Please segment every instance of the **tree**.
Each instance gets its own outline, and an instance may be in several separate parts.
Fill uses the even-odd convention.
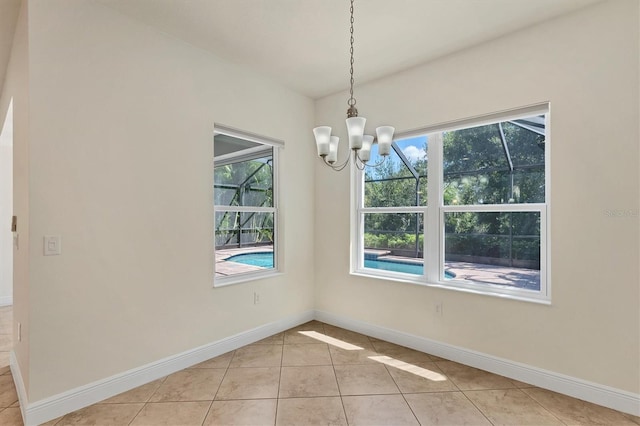
[[[545,199],[544,136],[520,126],[514,121],[447,132],[443,136],[443,205],[466,205],[520,203],[542,203]],[[539,260],[539,244],[540,216],[533,212],[498,212],[494,213],[456,212],[445,214],[446,249],[448,253],[454,253],[495,257]],[[418,180],[401,160],[393,153],[387,162],[377,169],[367,169],[365,175],[365,207],[389,207],[426,205],[427,159],[421,158],[410,163],[419,174]],[[422,235],[421,215],[414,213],[365,214],[365,247],[390,248],[400,245],[423,245],[415,235]],[[424,151],[427,146],[425,137]]]
[[[214,167],[214,204],[220,206],[273,206],[273,181],[272,158],[270,154],[257,159],[241,161]],[[273,214],[261,212],[227,212],[216,212],[215,224],[216,234],[216,246],[228,245],[233,239],[239,244],[243,242],[242,235],[249,235],[253,243],[273,241]]]

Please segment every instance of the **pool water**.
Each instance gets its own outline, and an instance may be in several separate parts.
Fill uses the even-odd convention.
[[[236,255],[230,257],[224,260],[243,264],[261,267],[266,268],[274,268],[274,259],[273,252],[256,252],[254,253],[248,253]]]
[[[365,259],[364,264],[365,268],[384,270],[418,275],[423,275],[423,265],[421,264],[404,262],[384,260],[377,260]]]
[[[391,271],[417,275],[423,275],[423,264],[415,263],[387,260],[379,260],[365,259],[364,267],[367,268]],[[254,253],[248,253],[231,256],[225,260],[243,264],[267,268],[274,268],[274,257],[273,252],[258,252]],[[450,279],[455,277],[455,275],[445,270],[445,277]]]
[[[391,271],[417,275],[422,275],[424,271],[423,264],[386,260],[377,260],[365,259],[364,266],[367,268]],[[445,271],[445,278],[450,279],[455,278],[454,274],[448,271]]]

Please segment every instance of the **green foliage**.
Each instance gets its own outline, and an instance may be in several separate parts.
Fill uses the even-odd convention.
[[[222,165],[214,167],[214,204],[228,206],[273,206],[273,171],[271,163],[273,157],[269,155],[259,159]]]
[[[414,250],[416,247],[416,234],[381,234],[365,233],[364,236],[365,247],[369,248],[384,249],[391,249]],[[421,233],[418,237],[418,244],[419,250],[422,250],[424,242],[424,238]]]
[[[525,203],[544,203],[545,196],[544,136],[508,122],[502,122],[502,129],[513,168],[511,169],[500,134],[500,127],[496,124],[448,132],[443,134],[443,205],[463,205]],[[526,212],[502,213],[455,212],[445,214],[445,243],[447,253],[465,255],[538,261],[540,256],[540,214]],[[397,157],[379,168],[365,171],[365,207],[426,206],[427,166],[426,158],[411,164],[420,174],[418,181]],[[365,247],[384,249],[407,249],[422,248],[422,215],[413,213],[383,214],[365,214]],[[416,242],[416,230],[420,240]],[[427,149],[426,139],[423,148]]]
[[[427,162],[425,158],[420,158],[409,163],[418,174],[418,180],[393,150],[391,155],[381,166],[371,169],[365,169],[365,190],[364,203],[365,207],[378,207],[423,206],[427,205]],[[428,143],[425,139],[422,149],[426,151]]]
[[[268,206],[273,206],[273,179],[272,156],[268,154],[261,158],[222,165],[214,167],[214,204],[220,206],[251,206],[255,207]],[[215,218],[216,246],[221,246],[233,243],[237,244],[241,242],[245,244],[265,242],[273,242],[273,234],[274,226],[272,213],[248,212],[217,212]]]
[[[415,249],[416,245],[416,234],[381,234],[365,233],[364,235],[365,247],[369,248],[386,249]],[[418,244],[421,251],[424,243],[423,236],[421,233],[418,237]]]
[[[445,133],[443,139],[444,205],[524,203],[537,203],[544,202],[545,195],[544,156],[544,137],[505,121],[502,125],[511,161],[514,169],[511,173],[509,162],[504,149],[497,124],[464,129]]]

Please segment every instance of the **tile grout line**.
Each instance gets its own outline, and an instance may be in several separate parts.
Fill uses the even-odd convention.
[[[335,369],[335,365],[332,354],[330,349],[328,349],[332,368],[334,373],[334,379],[335,379],[338,390],[338,396],[340,399],[340,401],[347,426],[349,425],[349,421],[344,403],[342,391],[340,388],[339,380],[338,382],[337,378],[337,374]],[[323,332],[325,332],[324,325],[322,322],[323,326]]]
[[[153,395],[158,391],[166,379],[166,377],[162,379],[160,383],[156,388],[146,399],[142,405],[142,406],[128,424],[129,425],[131,425],[148,404]]]
[[[495,422],[494,424],[483,411],[473,402],[465,392],[466,391],[461,390],[462,395],[471,403],[474,408],[480,412],[480,413],[490,424],[495,426]]]
[[[143,409],[147,406],[148,402],[146,402],[142,404],[141,408],[140,408],[129,422],[128,425],[131,425],[139,415]]]
[[[216,398],[224,380],[227,374],[232,361],[236,354],[236,350],[233,350],[233,353],[230,360],[225,369],[225,371],[215,392],[204,417],[201,424],[203,426],[205,422],[211,411],[212,406]]]
[[[286,331],[283,332],[281,350],[280,369],[278,382],[278,386],[276,394],[276,406],[275,415],[273,421],[274,426],[277,424],[277,419],[279,407],[280,397],[280,393],[279,395],[281,383],[283,371],[284,346],[285,346]]]
[[[567,423],[554,414],[551,410],[546,407],[540,402],[526,392],[525,392],[521,389],[518,388],[518,390],[529,398],[537,404],[552,416],[562,423],[562,424],[566,425]]]
[[[399,385],[391,373],[390,374],[389,368],[390,367],[385,364],[383,364],[386,369],[387,372],[398,389],[399,392],[405,402],[405,403],[409,409],[419,425],[421,425],[421,423],[413,409],[409,403],[406,399],[406,398],[403,391],[401,390]]]

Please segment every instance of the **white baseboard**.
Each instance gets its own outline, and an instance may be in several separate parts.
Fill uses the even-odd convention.
[[[9,306],[13,305],[13,297],[11,296],[4,296],[0,297],[0,307],[5,306]]]
[[[19,369],[12,352],[11,366],[19,396],[24,422],[26,426],[38,425],[68,413],[93,404],[126,391],[238,348],[286,330],[314,319],[314,311],[308,311],[275,321],[218,341],[189,350],[125,372],[31,403],[27,403],[26,393]]]
[[[542,369],[440,342],[348,318],[323,311],[316,311],[315,318],[320,321],[424,352],[523,382],[627,413],[640,416],[640,395]]]
[[[28,400],[26,390],[24,383],[22,374],[14,351],[10,351],[10,367],[12,374],[13,379],[16,389],[19,401],[22,418],[26,425],[26,414],[25,409]]]
[[[37,425],[173,373],[206,360],[278,333],[313,319],[405,346],[487,371],[634,415],[640,416],[640,395],[624,391],[481,353],[322,311],[309,311],[291,316],[163,359],[29,404],[21,372],[14,353],[10,354],[10,364],[20,403],[22,415],[26,426]]]

